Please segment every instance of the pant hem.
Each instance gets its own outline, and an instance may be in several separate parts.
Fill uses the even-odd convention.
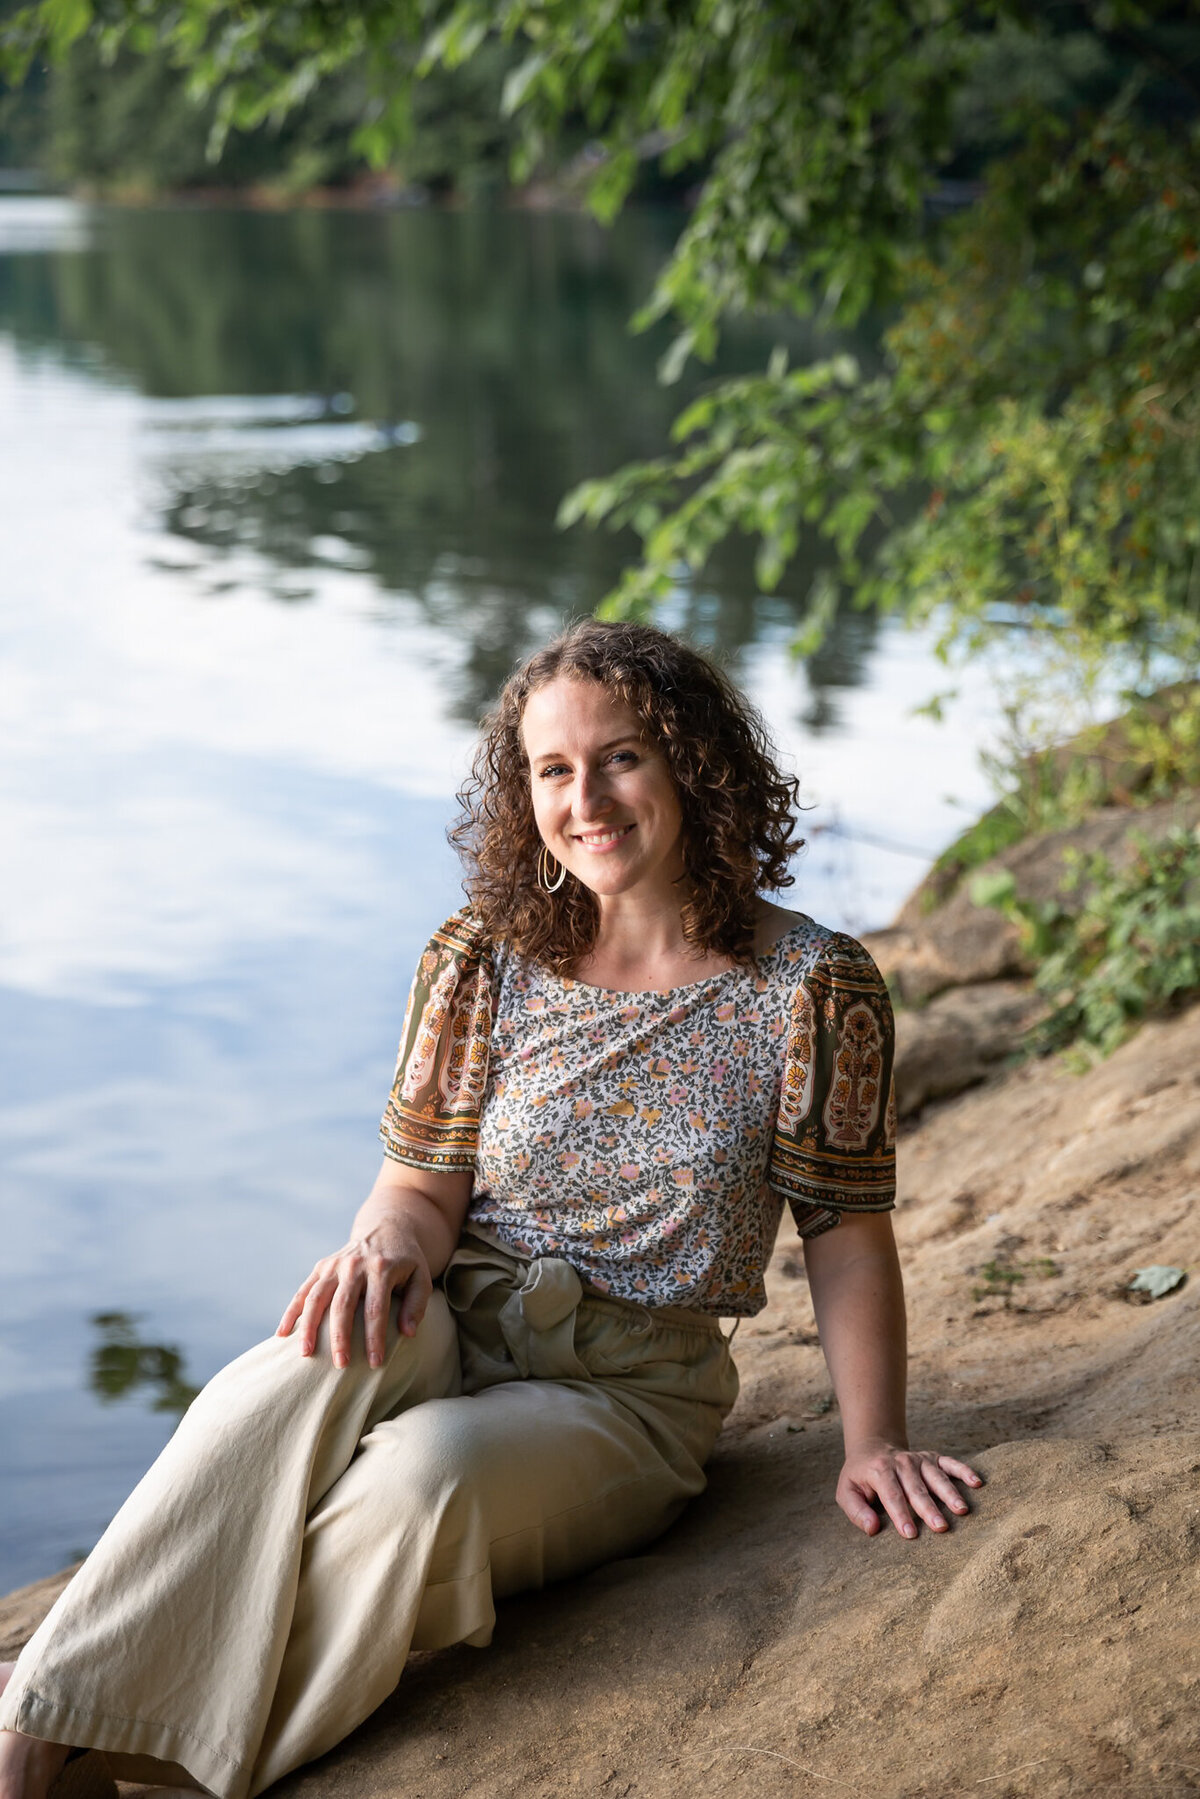
[[[220,1799],[243,1799],[249,1788],[249,1769],[183,1727],[86,1710],[53,1700],[27,1687],[20,1700],[14,1728],[45,1740],[117,1754],[148,1756],[160,1762],[175,1763]]]

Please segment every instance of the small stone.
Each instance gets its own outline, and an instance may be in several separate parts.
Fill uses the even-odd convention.
[[[1185,1269],[1166,1265],[1152,1265],[1146,1268],[1137,1270],[1126,1287],[1126,1293],[1138,1303],[1148,1303],[1153,1300],[1164,1297],[1181,1287],[1187,1278]]]

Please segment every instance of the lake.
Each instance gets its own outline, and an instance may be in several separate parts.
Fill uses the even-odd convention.
[[[459,900],[457,869],[444,838],[479,716],[516,658],[601,598],[633,551],[629,540],[554,528],[556,503],[573,482],[662,450],[670,418],[709,370],[665,391],[654,380],[665,338],[626,328],[681,220],[668,212],[631,212],[611,234],[570,214],[94,209],[61,199],[0,199],[0,469],[4,579],[0,593],[0,1189],[5,1251],[0,1277],[0,1591],[53,1571],[88,1548],[170,1431],[181,1392],[270,1328],[312,1260],[340,1243],[381,1156],[376,1137],[412,967],[430,931]],[[759,704],[813,805],[788,904],[853,931],[885,923],[935,854],[990,797],[976,759],[997,715],[986,671],[942,668],[927,637],[849,610],[807,664],[787,655],[812,563],[780,595],[759,594],[744,546],[679,590],[663,621],[722,653]],[[743,325],[724,347],[721,370],[758,368],[777,339],[802,358],[821,349],[816,337]],[[938,726],[912,709],[953,684],[961,693]]]

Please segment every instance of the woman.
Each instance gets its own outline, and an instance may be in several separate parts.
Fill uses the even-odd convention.
[[[765,1303],[763,1275],[785,1197],[802,1234],[819,1328],[843,1417],[846,1453],[836,1500],[860,1530],[943,1531],[979,1478],[962,1462],[905,1446],[903,1297],[888,1215],[894,1199],[891,1014],[884,985],[862,946],[758,897],[788,884],[797,787],[776,770],[758,719],[712,664],[650,627],[586,621],[535,656],[509,681],[484,739],[455,838],[467,863],[469,904],[434,935],[416,971],[383,1135],[385,1163],[344,1247],[318,1264],[291,1301],[276,1333],[213,1380],[17,1663],[0,1706],[0,1799],[99,1789],[97,1756],[62,1765],[66,1743],[100,1749],[117,1775],[164,1774],[242,1799],[334,1745],[392,1691],[410,1649],[490,1640],[495,1598],[636,1550],[662,1531],[704,1484],[703,1466],[737,1390],[721,1317],[752,1315]]]

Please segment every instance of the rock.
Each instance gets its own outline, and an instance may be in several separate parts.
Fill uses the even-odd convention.
[[[1075,825],[1029,837],[978,866],[987,870],[1009,869],[1014,875],[1021,898],[1044,901],[1062,894],[1063,852],[1069,849],[1085,855],[1101,851],[1119,867],[1126,865],[1136,853],[1135,839],[1140,836],[1152,842],[1162,839],[1174,825],[1194,826],[1200,819],[1200,794],[1193,792],[1143,808],[1111,807],[1098,810]],[[930,899],[930,886],[923,880],[906,900],[895,922],[898,927],[920,930],[949,906]]]
[[[1200,748],[1196,741],[1196,710],[1200,697],[1200,682],[1183,681],[1140,700],[1132,710],[1104,724],[1088,727],[1069,740],[1025,758],[1021,775],[1030,792],[1060,792],[1065,788],[1086,796],[1084,810],[1126,810],[1146,805],[1152,797],[1162,800],[1185,794],[1200,784]],[[949,898],[967,870],[969,860],[959,847],[982,838],[1005,842],[1012,827],[1011,801],[1000,801],[939,857],[919,887],[922,917]]]
[[[862,938],[900,1004],[917,1007],[949,989],[1030,975],[1017,926],[993,909],[982,909],[957,896],[923,926],[896,925],[885,931],[866,933]]]
[[[48,1611],[80,1564],[76,1563],[64,1570],[13,1592],[0,1601],[0,1661],[12,1660]]]
[[[1157,1264],[1135,1271],[1125,1290],[1125,1295],[1135,1303],[1148,1303],[1167,1296],[1181,1287],[1187,1279],[1184,1269]]]
[[[889,930],[864,934],[863,940],[903,1005],[919,1005],[949,988],[1030,975],[1018,927],[999,911],[974,905],[965,882],[932,911],[927,909],[934,891],[926,880],[912,893]],[[1137,837],[1159,842],[1176,825],[1194,828],[1200,821],[1200,793],[1141,809],[1107,808],[1072,827],[1031,838],[993,857],[972,873],[1011,872],[1020,899],[1039,903],[1066,896],[1067,852],[1084,855],[1101,852],[1117,867],[1127,866],[1137,854]]]
[[[940,995],[920,1010],[901,1009],[896,1016],[896,1050],[895,1075],[898,1116],[908,1118],[931,1100],[955,1095],[983,1080],[1019,1048],[1024,1034],[1044,1012],[1044,1007],[1027,984],[1006,980],[955,988]]]

